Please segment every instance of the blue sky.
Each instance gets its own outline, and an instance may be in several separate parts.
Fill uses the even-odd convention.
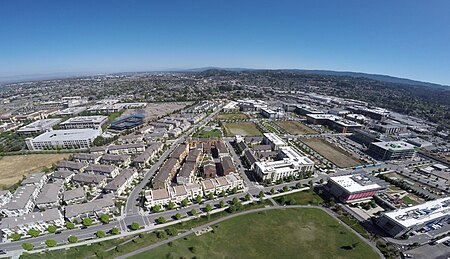
[[[79,1],[36,1],[4,0],[0,3],[0,76],[72,72],[108,72],[152,70],[172,68],[190,68],[212,66],[227,67],[325,69],[344,71],[355,71],[390,75],[450,85],[450,1],[394,1],[360,1],[265,1],[201,0],[181,1]]]

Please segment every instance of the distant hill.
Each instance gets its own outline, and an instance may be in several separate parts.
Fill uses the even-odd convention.
[[[358,78],[365,78],[384,82],[393,83],[403,84],[408,85],[414,85],[428,87],[449,87],[449,86],[426,82],[419,81],[415,80],[384,75],[363,73],[359,72],[336,71],[328,70],[315,70],[293,69],[259,69],[237,68],[230,68],[208,67],[199,68],[180,70],[187,72],[203,72],[207,71],[211,72],[215,71],[217,72],[221,70],[236,72],[249,71],[280,71],[293,73],[306,74],[324,75],[341,76],[346,76]]]

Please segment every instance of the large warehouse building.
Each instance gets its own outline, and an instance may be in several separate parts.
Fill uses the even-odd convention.
[[[327,184],[327,188],[329,189],[330,193],[334,195],[337,199],[343,202],[353,202],[365,200],[370,199],[381,190],[385,188],[374,181],[373,177],[365,173],[356,174],[344,175],[334,177],[330,177]]]
[[[78,149],[90,148],[95,138],[101,134],[101,131],[98,129],[73,129],[69,130],[53,130],[42,134],[34,138],[28,138],[25,140],[28,150],[38,150],[53,149],[60,148],[69,149],[73,148]]]
[[[434,224],[446,221],[450,219],[450,197],[446,197],[428,202],[418,205],[401,209],[394,211],[385,213],[377,220],[377,224],[389,234],[394,237],[398,237],[411,231],[418,230],[424,227],[431,226]]]
[[[376,158],[383,160],[409,159],[413,157],[415,153],[415,146],[405,142],[401,141],[391,141],[387,142],[374,142],[370,144],[368,152]]]

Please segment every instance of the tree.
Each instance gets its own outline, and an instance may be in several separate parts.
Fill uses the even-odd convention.
[[[174,216],[175,219],[178,220],[182,218],[180,217],[182,217],[180,213],[176,213]]]
[[[108,224],[110,221],[110,216],[107,214],[102,214],[100,217],[100,221],[104,224]]]
[[[170,201],[167,207],[169,208],[167,209],[172,209],[176,206],[175,205],[172,201]]]
[[[232,200],[232,204],[235,205],[238,203],[239,203],[239,199],[236,197],[235,196]]]
[[[113,235],[117,235],[120,234],[120,230],[116,227],[113,227],[111,230],[111,234]]]
[[[234,194],[238,193],[237,192],[237,188],[235,187],[233,188],[232,188],[231,192]]]
[[[322,179],[319,180],[320,184],[323,184],[324,180]]]
[[[47,229],[48,232],[51,233],[55,233],[57,231],[57,227],[54,225],[50,225]]]
[[[228,209],[227,208],[228,212],[232,213],[236,211],[237,209],[235,205],[230,205]]]
[[[92,219],[91,219],[87,217],[88,218],[84,218],[82,222],[83,226],[87,226],[85,227],[90,226],[91,226],[93,222]]]
[[[297,190],[298,189],[302,188],[302,185],[299,181],[296,185]]]
[[[72,235],[68,237],[69,244],[70,243],[76,243],[78,240],[79,239],[75,236]]]
[[[250,194],[247,193],[245,196],[245,200],[248,201],[250,201],[251,197]]]
[[[158,218],[158,223],[162,224],[166,223],[166,221],[165,217],[161,216]]]
[[[201,202],[202,198],[201,194],[200,196],[199,194],[195,199],[196,202],[199,203]]]
[[[157,235],[157,237],[161,239],[165,239],[167,236],[166,232],[164,231],[158,231],[156,235]]]
[[[193,208],[190,212],[192,216],[193,216],[197,215],[197,211],[194,209]]]
[[[36,237],[39,236],[40,233],[41,232],[35,229],[31,229],[26,233],[32,237]]]
[[[132,230],[136,230],[140,228],[140,227],[139,223],[135,222],[134,222],[130,225],[130,229]]]
[[[275,194],[275,192],[274,188],[271,188],[270,192],[271,194]]]
[[[95,235],[99,238],[102,238],[106,236],[104,235],[106,235],[104,231],[98,230]]]
[[[23,249],[27,251],[29,251],[33,249],[34,247],[35,246],[29,243],[23,243],[22,246]]]
[[[209,212],[213,209],[212,208],[210,204],[207,204],[205,208],[206,213],[207,212]]]
[[[219,204],[220,208],[221,208],[225,207],[225,204],[223,200],[220,200]]]
[[[310,191],[312,191],[314,187],[313,182],[311,179],[309,182]]]
[[[185,206],[184,207],[188,205],[189,201],[187,199],[183,199],[181,203],[183,205],[181,206]]]
[[[176,228],[172,226],[167,229],[166,230],[167,234],[171,236],[173,236],[177,235],[178,232]]]
[[[45,242],[48,248],[49,247],[54,247],[58,244],[57,243],[56,241],[52,239],[49,239],[45,241]]]
[[[265,196],[263,191],[260,191],[259,196],[260,198],[264,198],[264,196]]]
[[[74,229],[75,228],[75,224],[73,224],[73,223],[68,221],[67,223],[66,221],[66,228],[69,229]]]
[[[160,205],[155,205],[154,207],[153,205],[152,211],[156,213],[159,212],[160,212],[161,209]]]
[[[288,191],[288,187],[286,186],[283,187],[283,192],[287,192]]]
[[[214,195],[211,191],[211,193],[209,193],[208,198],[209,200],[213,200],[214,199]]]
[[[17,233],[14,233],[10,235],[9,238],[13,240],[14,241],[18,241],[19,239],[20,241],[21,235]]]
[[[221,198],[222,197],[226,196],[226,194],[225,190],[221,190],[223,191],[220,193]]]

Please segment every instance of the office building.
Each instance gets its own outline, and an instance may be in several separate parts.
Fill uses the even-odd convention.
[[[42,133],[49,130],[52,130],[52,127],[56,125],[61,122],[61,119],[41,119],[24,126],[17,130],[18,135],[30,135],[35,134]]]
[[[326,186],[329,191],[339,200],[346,203],[360,201],[370,199],[381,190],[385,188],[384,187],[375,182],[373,178],[367,174],[363,173],[358,174],[344,175],[329,178]]]
[[[28,138],[25,140],[28,150],[37,150],[56,149],[60,148],[67,149],[86,149],[91,147],[94,140],[97,137],[102,133],[98,130],[90,129],[73,129],[69,130],[53,130],[42,134],[34,138]]]
[[[377,159],[386,160],[410,159],[414,156],[415,152],[415,146],[405,142],[401,141],[391,141],[387,142],[374,142],[370,144],[368,152]]]
[[[98,115],[96,116],[82,116],[71,118],[59,124],[62,129],[98,129],[108,122],[108,117],[106,116]]]

